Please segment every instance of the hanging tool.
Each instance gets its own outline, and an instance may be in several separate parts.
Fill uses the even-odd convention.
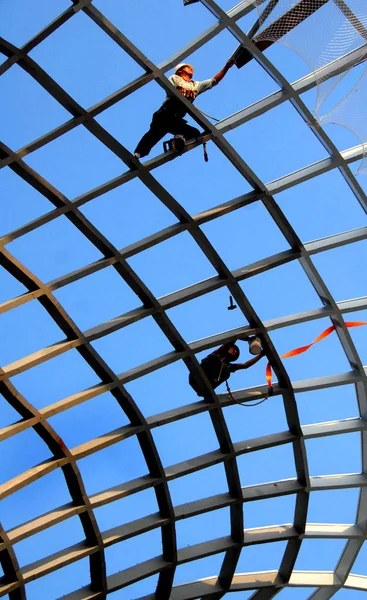
[[[209,160],[207,151],[206,146],[206,142],[203,142],[203,146],[204,160],[205,162],[209,162],[207,161]]]
[[[236,306],[233,301],[233,298],[230,294],[229,299],[229,306],[226,308],[229,310],[233,310],[237,308],[237,304]]]

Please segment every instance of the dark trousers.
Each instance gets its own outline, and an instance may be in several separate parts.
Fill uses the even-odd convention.
[[[153,146],[159,141],[168,133],[175,135],[183,135],[187,139],[191,139],[199,136],[200,132],[198,129],[187,124],[186,120],[181,117],[179,117],[165,109],[160,109],[153,114],[153,116],[149,131],[145,134],[139,142],[135,150],[142,157],[148,155]]]
[[[189,383],[199,397],[204,397],[207,392],[205,385],[204,387],[201,381],[196,381],[196,380],[192,374],[190,372],[189,379]],[[210,383],[213,388],[214,389],[218,387],[222,381],[214,380],[208,376],[208,373],[206,373]]]

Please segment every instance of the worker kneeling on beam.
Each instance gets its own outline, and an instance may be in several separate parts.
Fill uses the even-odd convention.
[[[183,148],[181,141],[180,148],[181,153],[184,148],[185,140],[198,137],[201,133],[198,129],[187,124],[187,120],[183,119],[187,112],[185,106],[175,97],[168,94],[166,98],[159,110],[154,113],[149,131],[145,134],[139,142],[134,152],[134,156],[139,159],[149,154],[153,146],[159,141],[168,133],[181,137],[184,141]],[[174,74],[168,78],[171,84],[185,97],[186,97],[192,104],[198,95],[210,89],[221,81],[227,72],[234,64],[234,60],[229,60],[221,71],[212,78],[202,81],[198,81],[192,80],[194,69],[191,64],[185,63],[178,65],[175,69]]]
[[[248,338],[250,353],[257,356],[244,363],[231,364],[239,358],[240,354],[240,350],[234,341],[224,344],[206,357],[200,363],[213,389],[217,388],[222,382],[227,381],[232,373],[238,370],[247,369],[256,364],[265,354],[262,348],[260,339],[257,337]],[[196,380],[194,375],[190,372],[189,379],[189,383],[193,389],[197,392],[198,396],[204,396],[207,392],[203,381]]]

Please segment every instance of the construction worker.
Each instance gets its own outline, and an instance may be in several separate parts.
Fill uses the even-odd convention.
[[[200,364],[204,371],[210,383],[214,389],[219,386],[222,382],[227,381],[232,373],[238,370],[247,369],[256,364],[265,354],[259,342],[259,338],[252,338],[250,345],[250,352],[258,355],[245,363],[237,364],[230,364],[239,358],[240,352],[239,348],[234,342],[230,342],[221,346],[202,360]],[[206,391],[202,381],[197,381],[190,372],[189,379],[189,383],[193,389],[197,392],[198,396],[204,396]]]
[[[139,142],[134,152],[134,156],[139,159],[149,154],[152,147],[168,133],[175,135],[180,135],[187,139],[197,138],[201,134],[198,129],[187,124],[187,121],[183,118],[187,112],[185,106],[176,98],[168,94],[166,98],[159,110],[154,113],[149,131],[145,134]],[[174,74],[168,78],[171,84],[185,97],[192,103],[198,95],[210,89],[221,81],[229,69],[233,66],[234,62],[230,60],[219,73],[212,78],[202,81],[198,81],[192,80],[194,69],[192,65],[187,63],[179,64],[175,69]]]

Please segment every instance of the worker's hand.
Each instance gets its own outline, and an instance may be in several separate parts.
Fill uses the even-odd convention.
[[[231,59],[229,60],[228,60],[223,68],[218,74],[214,76],[214,78],[217,84],[221,81],[231,67],[235,64],[233,60]]]

